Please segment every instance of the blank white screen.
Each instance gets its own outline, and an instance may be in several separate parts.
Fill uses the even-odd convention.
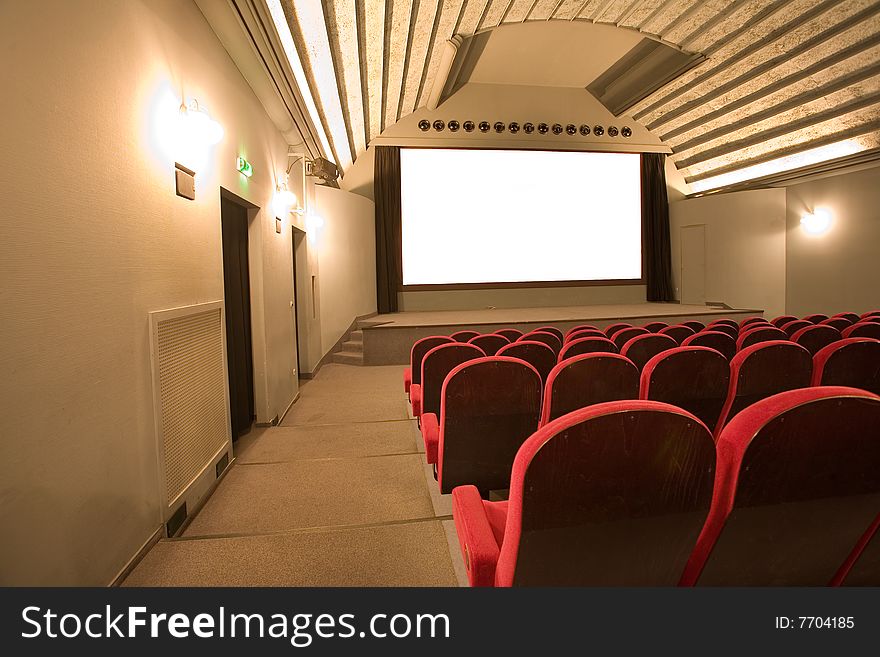
[[[499,150],[401,149],[402,253],[404,285],[641,279],[640,155],[634,154]]]

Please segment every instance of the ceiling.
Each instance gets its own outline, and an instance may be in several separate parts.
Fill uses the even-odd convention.
[[[503,25],[525,23],[516,35],[501,29],[491,39],[473,71],[482,83],[535,84],[542,66],[547,72],[544,86],[584,86],[645,35],[706,59],[625,111],[672,148],[674,162],[694,192],[723,187],[779,171],[880,148],[880,0],[322,0],[262,0],[277,9],[279,34],[289,30],[333,157],[344,171],[384,129],[426,104],[446,42],[452,35],[468,36]],[[566,26],[547,25],[547,20],[604,25],[594,40],[580,38]]]

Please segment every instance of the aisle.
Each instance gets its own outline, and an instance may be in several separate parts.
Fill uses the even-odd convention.
[[[402,392],[401,367],[360,367],[328,363],[301,391],[301,396],[279,427],[256,429],[236,443],[236,463],[180,538],[159,541],[123,583],[127,586],[456,586],[462,578],[460,562],[455,569],[449,546],[452,529],[447,496],[432,495],[420,446],[421,439]]]

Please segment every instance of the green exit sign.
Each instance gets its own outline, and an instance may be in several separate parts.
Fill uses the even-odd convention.
[[[237,170],[246,177],[249,178],[253,175],[253,168],[251,164],[246,160],[242,157],[238,156],[237,159]]]

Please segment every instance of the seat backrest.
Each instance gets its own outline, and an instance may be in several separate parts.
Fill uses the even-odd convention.
[[[690,328],[696,333],[698,333],[704,329],[705,329],[705,324],[699,321],[695,320],[689,320],[681,323],[682,325]]]
[[[541,378],[535,368],[520,359],[496,356],[475,359],[458,366],[451,371],[443,386],[440,416],[440,436],[438,450],[438,482],[442,493],[450,493],[455,486],[472,484],[485,493],[491,490],[508,488],[513,460],[522,443],[537,430],[540,415],[542,392]]]
[[[768,324],[764,326],[758,326],[754,328],[750,328],[741,333],[737,340],[737,349],[740,350],[758,343],[763,342],[777,340],[784,340],[788,339],[788,335],[783,331]]]
[[[869,317],[880,317],[880,310],[872,310],[864,313],[860,315],[860,319],[864,320],[865,319]]]
[[[693,414],[708,427],[715,427],[725,402],[729,386],[730,368],[727,359],[714,349],[700,346],[682,346],[662,353],[649,360],[641,374],[640,385],[640,398],[672,404]]]
[[[812,355],[816,354],[819,350],[832,343],[842,339],[840,331],[831,326],[821,324],[817,324],[800,329],[791,336],[791,340],[805,347]]]
[[[500,348],[510,343],[510,340],[504,336],[499,334],[483,334],[470,339],[467,343],[475,345],[482,349],[487,356],[494,356]]]
[[[661,330],[659,333],[673,338],[679,345],[688,337],[695,334],[695,331],[689,327],[681,325],[674,325]]]
[[[597,337],[606,338],[605,333],[597,329],[579,329],[579,330],[569,333],[566,338],[564,344],[566,344],[578,339],[588,337]]]
[[[572,357],[556,365],[550,373],[546,383],[542,409],[541,426],[555,419],[575,410],[594,404],[612,401],[638,398],[639,376],[638,371],[630,360],[615,353],[590,353]]]
[[[452,338],[445,336],[429,336],[416,341],[413,345],[411,352],[410,362],[411,368],[412,384],[421,384],[422,363],[425,355],[433,348],[440,345],[455,342]]]
[[[739,329],[743,329],[753,323],[767,323],[767,321],[762,317],[751,316],[753,317],[748,317],[742,320],[739,325]]]
[[[428,351],[422,362],[421,384],[422,388],[422,412],[439,414],[441,393],[443,384],[449,373],[460,364],[479,357],[484,357],[485,353],[477,346],[464,343],[453,342],[439,345]]]
[[[608,326],[604,330],[606,336],[610,338],[618,331],[624,328],[631,328],[632,324],[618,322],[620,323],[614,323]]]
[[[797,320],[798,318],[794,316],[790,315],[781,315],[771,320],[771,323],[778,328],[783,328],[783,326],[789,322]]]
[[[662,403],[646,401],[618,401],[594,405],[566,415],[544,426],[524,443],[514,460],[505,530],[496,571],[495,585],[588,586],[629,586],[673,585],[677,582],[706,517],[711,500],[715,453],[710,431],[688,412]]]
[[[739,330],[737,327],[733,327],[728,324],[709,324],[705,330],[707,331],[720,332],[725,334],[729,336],[734,340],[734,345],[739,334]]]
[[[817,324],[823,320],[828,319],[828,315],[824,314],[811,314],[804,317],[803,319],[812,323]]]
[[[654,322],[649,322],[642,327],[644,328],[652,333],[657,333],[664,328],[669,327],[669,324],[665,322],[656,321]]]
[[[793,320],[783,325],[782,329],[786,334],[790,338],[798,331],[806,327],[814,325],[810,322],[805,320]]]
[[[591,353],[618,353],[618,349],[614,342],[605,337],[586,337],[573,340],[565,344],[558,357],[558,362],[579,355]]]
[[[536,331],[548,332],[555,335],[559,338],[560,342],[564,342],[564,335],[563,331],[556,327],[550,326],[543,326],[533,330]]]
[[[546,344],[541,342],[528,340],[524,340],[515,342],[503,347],[497,352],[496,356],[504,356],[516,358],[523,360],[533,366],[538,372],[541,378],[543,384],[546,380],[550,372],[556,363],[556,355],[552,349]]]
[[[585,324],[581,324],[571,328],[566,332],[565,336],[565,340],[569,339],[571,335],[581,330],[599,330],[596,326],[592,325]]]
[[[819,387],[783,392],[753,404],[731,421],[718,438],[718,456],[712,510],[682,579],[682,584],[757,586],[823,586],[829,584],[880,510],[880,398],[867,392],[845,387]]]
[[[544,343],[553,350],[554,354],[558,355],[562,347],[561,339],[556,336],[555,334],[544,331],[532,331],[521,337],[518,341],[536,341]]]
[[[854,324],[858,322],[860,318],[858,314],[851,312],[842,312],[834,315],[832,319],[836,317],[847,319],[851,323],[849,324]]]
[[[880,394],[880,340],[869,338],[847,338],[835,342],[819,350],[813,357],[813,367],[812,386],[846,386],[866,390],[875,394]]]
[[[838,330],[838,331],[842,331],[847,328],[853,324],[853,322],[846,318],[842,317],[832,317],[818,323],[822,326],[826,325],[830,326]]]
[[[642,327],[630,327],[621,329],[612,334],[611,339],[615,344],[619,350],[632,338],[638,335],[647,335],[651,333]]]
[[[736,344],[736,340],[728,334],[723,332],[717,331],[711,327],[687,338],[682,342],[682,346],[700,346],[712,348],[721,353],[728,361],[733,358],[737,350]]]
[[[621,350],[621,355],[631,360],[640,373],[648,361],[661,352],[678,347],[678,343],[671,337],[667,335],[648,333],[650,334],[637,335],[626,342]]]
[[[812,355],[803,347],[786,339],[759,343],[746,348],[736,354],[730,362],[730,381],[725,403],[714,431],[717,436],[728,421],[745,408],[756,402],[778,393],[794,389],[809,387],[812,375]]]
[[[708,326],[713,326],[721,324],[725,324],[734,328],[737,329],[739,328],[739,323],[734,320],[725,318],[720,318],[722,319],[717,319],[710,322]]]
[[[497,334],[502,335],[507,338],[510,342],[514,342],[522,336],[523,332],[517,329],[511,328],[503,328],[494,332]]]
[[[472,330],[464,330],[453,333],[450,337],[457,342],[466,343],[471,339],[476,336],[480,335],[479,332]]]
[[[880,323],[862,321],[847,328],[842,331],[842,336],[846,338],[863,337],[880,339]]]

